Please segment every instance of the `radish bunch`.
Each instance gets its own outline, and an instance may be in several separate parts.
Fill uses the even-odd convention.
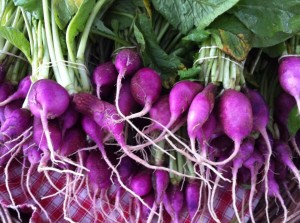
[[[93,205],[92,215],[97,219],[100,215],[113,221],[104,210],[104,206],[108,204],[109,209],[120,214],[125,222],[136,221],[146,218],[145,222],[163,221],[163,213],[167,212],[173,222],[181,222],[181,213],[188,212],[189,218],[195,220],[207,213],[217,222],[222,222],[216,208],[215,199],[222,186],[231,184],[232,192],[232,205],[237,221],[242,222],[242,217],[238,211],[236,189],[247,183],[251,187],[248,204],[251,221],[255,222],[253,211],[253,200],[264,193],[267,215],[269,197],[279,198],[287,219],[287,210],[278,188],[279,182],[273,173],[279,163],[292,172],[300,186],[300,176],[296,166],[291,157],[291,149],[283,130],[279,137],[266,129],[270,122],[270,111],[264,97],[256,90],[243,86],[239,89],[224,89],[216,83],[203,84],[189,80],[179,81],[169,90],[162,87],[161,74],[148,67],[143,67],[138,52],[132,49],[124,49],[118,52],[114,60],[106,62],[95,68],[92,78],[95,90],[91,93],[83,92],[70,94],[59,84],[53,80],[43,79],[32,83],[28,76],[23,79],[17,88],[6,82],[0,84],[0,89],[3,93],[0,103],[1,113],[1,166],[5,169],[6,185],[9,192],[9,166],[16,157],[22,157],[25,164],[29,163],[31,167],[23,172],[23,191],[40,209],[51,223],[51,218],[40,202],[53,195],[47,195],[43,198],[35,197],[31,187],[30,176],[36,171],[41,172],[58,194],[64,196],[64,219],[73,222],[67,210],[69,204],[74,201],[80,206],[77,196],[78,191],[85,187]],[[49,173],[54,171],[65,176],[66,184],[65,188],[59,188],[51,178]],[[129,212],[130,220],[126,219],[127,213],[120,201],[122,193],[128,193],[132,198]],[[276,110],[278,125],[286,126],[287,120]],[[117,187],[117,195],[112,199],[106,191],[113,185]],[[22,108],[23,102],[28,105],[28,109]],[[12,194],[10,194],[11,202],[15,204]],[[290,104],[294,105],[295,101],[291,100]]]

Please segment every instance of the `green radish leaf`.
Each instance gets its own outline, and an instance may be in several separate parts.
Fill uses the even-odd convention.
[[[180,80],[197,80],[195,79],[199,80],[199,77],[198,79],[201,70],[199,66],[198,67],[194,67],[184,70],[179,70],[178,73],[179,77],[180,75]]]
[[[297,132],[300,128],[300,118],[298,108],[296,105],[291,111],[289,114],[287,125],[289,131],[292,136],[295,136]]]
[[[67,47],[71,57],[72,57],[71,60],[75,61],[75,39],[78,34],[84,30],[85,26],[90,14],[93,9],[95,5],[95,0],[83,0],[83,1],[74,17],[72,19],[67,29],[66,36]]]
[[[20,6],[22,8],[26,11],[30,13],[35,19],[42,19],[43,17],[42,0],[13,0],[15,5],[18,6]]]
[[[237,35],[228,31],[220,29],[212,31],[221,42],[218,45],[218,41],[216,41],[219,48],[223,51],[228,55],[234,58],[235,60],[240,61],[244,61],[246,58],[251,48],[246,38],[243,34]]]
[[[253,47],[266,47],[274,45],[279,43],[285,40],[293,35],[300,30],[300,12],[299,10],[300,4],[299,0],[291,0],[287,1],[277,0],[268,1],[254,0],[240,0],[231,11],[254,35],[254,38],[252,43]]]
[[[76,13],[81,5],[83,1],[84,0],[53,0],[53,11],[55,18],[56,23],[57,25],[61,30],[65,28],[69,22]]]
[[[201,42],[205,40],[210,36],[210,32],[206,30],[199,29],[195,29],[191,31],[188,35],[183,38],[183,40],[197,42]]]
[[[219,16],[234,6],[239,0],[176,0],[172,1],[168,0],[152,0],[153,5],[157,11],[159,11],[174,27],[178,29],[184,34],[186,34],[192,29],[196,26],[200,29],[204,29],[206,27]]]
[[[32,62],[30,51],[30,44],[28,40],[27,40],[25,36],[22,32],[15,28],[3,26],[1,26],[0,29],[0,36],[2,37],[8,41],[13,45],[23,52],[26,57],[31,64],[31,60]]]

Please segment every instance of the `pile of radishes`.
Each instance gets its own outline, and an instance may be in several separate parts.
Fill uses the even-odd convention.
[[[269,198],[275,198],[279,200],[284,211],[284,221],[286,221],[288,212],[278,187],[285,182],[290,170],[300,185],[300,173],[292,159],[290,144],[297,149],[295,135],[291,140],[286,126],[289,112],[300,99],[299,85],[300,75],[296,67],[300,65],[299,58],[284,58],[279,71],[280,82],[285,90],[293,96],[296,100],[284,93],[277,101],[278,105],[274,116],[282,134],[276,135],[266,129],[270,121],[269,108],[259,91],[242,86],[240,91],[233,89],[225,89],[211,82],[205,86],[200,83],[187,80],[178,82],[169,90],[163,89],[160,74],[148,67],[143,67],[139,54],[134,49],[121,49],[113,60],[99,65],[94,71],[92,77],[94,92],[69,94],[63,87],[54,81],[43,79],[32,84],[29,76],[25,77],[15,89],[8,81],[0,84],[1,100],[0,107],[1,129],[1,167],[5,169],[5,182],[9,193],[9,170],[11,162],[17,157],[22,157],[24,166],[30,164],[29,170],[24,168],[22,186],[25,195],[30,197],[51,222],[47,212],[39,202],[45,198],[35,197],[30,185],[30,176],[35,171],[42,172],[57,193],[65,196],[64,209],[64,218],[72,223],[67,211],[68,203],[76,199],[77,192],[85,186],[94,205],[94,217],[99,209],[96,201],[99,197],[109,203],[111,208],[121,214],[125,222],[146,221],[150,223],[155,220],[163,223],[163,213],[168,212],[173,222],[180,222],[181,215],[187,208],[190,220],[198,219],[206,210],[216,222],[222,222],[215,209],[215,194],[219,187],[231,182],[232,188],[232,203],[238,223],[243,219],[236,205],[236,185],[250,185],[248,204],[251,221],[255,222],[253,211],[253,198],[264,193],[267,217]],[[131,207],[135,207],[135,211],[130,213],[130,219],[126,219],[120,200],[123,191],[132,195]],[[50,171],[58,172],[66,176],[66,186],[62,189],[57,188],[49,176]],[[109,201],[106,191],[113,185],[119,188],[113,203]],[[11,203],[15,206],[14,197],[10,194]],[[101,214],[105,216],[105,212],[100,206]]]

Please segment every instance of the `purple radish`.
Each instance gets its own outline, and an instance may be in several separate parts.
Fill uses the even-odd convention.
[[[38,118],[34,117],[33,128],[33,137],[34,141],[39,148],[44,152],[48,150],[48,145],[46,137],[44,133],[44,131],[41,120]],[[51,140],[52,140],[54,144],[54,148],[57,152],[60,148],[62,143],[62,135],[61,130],[59,126],[58,122],[55,118],[55,120],[50,120],[48,124],[49,131],[51,132]],[[44,156],[45,158],[45,153]]]
[[[152,69],[150,68],[140,68],[134,75],[131,80],[130,85],[131,92],[133,97],[136,102],[144,107],[141,111],[125,117],[129,119],[140,117],[145,115],[148,113],[152,106],[158,99],[160,95],[162,87],[162,82],[160,77],[159,74]],[[123,117],[124,117],[126,116],[124,114],[119,114]],[[120,110],[117,105],[118,113]],[[118,100],[119,102],[119,98],[118,96]]]
[[[50,159],[54,162],[56,161],[55,156],[55,152],[53,147],[53,143],[51,139],[50,134],[48,127],[48,119],[53,119],[58,117],[64,113],[67,109],[69,105],[70,99],[67,90],[54,81],[50,80],[42,79],[35,82],[32,86],[28,96],[28,101],[30,110],[34,116],[40,118],[42,123],[45,135],[47,140],[48,148],[50,152]]]
[[[163,95],[165,96],[161,96],[159,100],[152,106],[149,112],[149,116],[151,119],[156,121],[160,123],[161,125],[157,124],[159,123],[153,122],[151,125],[147,130],[147,132],[158,131],[163,131],[163,130],[162,126],[166,126],[169,122],[171,116],[169,102],[169,95]]]
[[[76,125],[76,124],[79,119],[79,113],[74,109],[72,105],[70,105],[66,111],[60,116],[58,118],[62,131],[63,136],[64,135],[67,129],[68,129]]]
[[[169,184],[170,179],[169,178],[169,173],[165,171],[161,170],[156,170],[158,171],[153,172],[153,188],[154,188],[156,193],[155,194],[155,200],[158,204],[162,202],[164,194]]]
[[[86,163],[86,167],[91,171],[87,172],[90,185],[93,191],[97,194],[98,191],[102,189],[107,189],[111,184],[110,178],[111,174],[111,172],[105,161],[103,159],[100,153],[96,151],[91,151],[88,157]]]
[[[155,202],[154,193],[152,193],[154,192],[150,193],[143,197],[143,201],[144,200],[146,204],[148,204],[149,207],[153,207],[155,204]],[[142,204],[141,213],[141,219],[148,219],[147,220],[148,223],[150,221],[148,221],[150,213],[150,209],[146,207],[143,205]],[[140,220],[140,219],[136,219],[139,220]]]
[[[14,101],[10,103],[5,106],[4,107],[4,115],[5,119],[9,117],[13,112],[14,111],[22,108],[23,102],[23,100],[17,100],[15,101]]]
[[[265,182],[265,198],[267,201],[268,188],[267,175],[270,163],[270,161],[272,153],[272,148],[269,137],[267,131],[267,125],[269,121],[269,111],[268,106],[263,97],[259,92],[255,90],[247,89],[246,94],[250,101],[252,107],[253,117],[253,130],[259,132],[265,141],[266,146],[267,150],[266,153],[263,153],[265,157],[265,167],[264,172],[265,172],[264,176]]]
[[[190,181],[192,182],[188,182],[185,189],[185,198],[188,211],[191,221],[195,218],[197,213],[199,210],[201,204],[199,203],[200,201],[200,183],[197,181]]]
[[[100,200],[104,201],[105,199],[108,204],[109,202],[106,197],[106,195],[107,191],[112,184],[111,180],[110,179],[111,173],[111,169],[110,169],[100,153],[99,152],[94,150],[95,151],[91,151],[87,158],[86,163],[86,167],[90,170],[87,174],[90,188],[91,187],[93,195],[93,203],[95,214],[94,216],[97,216],[96,211],[96,202],[98,195],[99,192],[100,194]],[[104,213],[103,207],[101,204],[100,208],[103,212]],[[89,187],[87,187],[88,191],[88,194],[92,194],[89,191]]]
[[[31,115],[29,111],[25,109],[18,109],[12,112],[12,113],[5,121],[1,126],[0,130],[1,134],[1,140],[5,140],[4,141],[13,139],[20,136],[31,126],[32,122]]]
[[[18,87],[18,88],[15,93],[14,93],[8,97],[3,101],[0,102],[0,106],[4,106],[11,102],[15,100],[21,99],[25,99],[29,91],[30,87],[32,83],[30,77],[31,76],[26,76],[26,77],[22,79]]]
[[[107,88],[107,87],[111,88],[116,84],[117,78],[117,71],[113,63],[111,62],[106,62],[96,67],[93,73],[93,74],[92,78],[94,83],[96,86],[96,93],[98,98],[101,98],[101,94],[105,93],[107,92],[102,92],[103,90],[103,88]]]
[[[115,59],[115,66],[117,70],[121,76],[126,76],[131,75],[139,69],[141,65],[141,59],[137,52],[131,49],[124,49],[120,51],[119,51]]]
[[[275,103],[274,113],[276,121],[284,125],[288,124],[287,123],[288,118],[289,114],[292,109],[296,104],[296,102],[294,98],[290,95],[285,92],[283,92],[276,98]]]
[[[204,161],[212,165],[223,165],[229,162],[238,154],[242,140],[248,136],[251,132],[253,128],[253,118],[252,107],[250,102],[248,98],[242,93],[232,89],[229,89],[224,91],[220,99],[219,106],[219,119],[225,134],[234,141],[234,149],[231,155],[226,159],[222,161],[218,162],[214,162],[207,160]]]
[[[119,51],[115,59],[115,66],[118,72],[119,72],[117,80],[116,92],[115,103],[118,114],[124,117],[120,110],[119,105],[120,90],[122,85],[122,78],[130,76],[134,74],[141,66],[141,59],[138,53],[135,51],[131,49],[124,49],[120,51]]]
[[[217,86],[213,84],[209,84],[208,86],[204,88],[204,90],[197,94],[193,100],[191,104],[188,112],[187,125],[187,129],[190,140],[192,152],[196,154],[195,142],[197,134],[198,131],[202,131],[202,128],[204,124],[208,119],[214,107],[215,97]]]
[[[144,199],[145,203],[147,203],[149,207],[151,207],[155,206],[155,197],[153,192],[152,192],[143,197],[143,201]],[[147,222],[151,222],[153,221],[149,221],[149,217],[151,213],[150,209],[146,207],[143,205],[141,209],[141,219],[147,219]]]
[[[119,100],[119,106],[120,110],[124,116],[127,116],[135,112],[138,107],[138,105],[136,101],[134,99],[130,89],[130,80],[125,80],[123,84],[122,83],[122,88],[120,89]]]
[[[162,138],[162,137],[167,131],[169,129],[180,119],[181,119],[183,115],[189,108],[194,98],[203,88],[201,84],[187,80],[185,80],[177,83],[173,86],[169,94],[169,100],[170,112],[171,114],[170,119],[168,123],[165,127],[163,132],[162,132],[158,138],[158,140]]]
[[[183,208],[184,202],[184,195],[182,191],[180,190],[180,186],[176,185],[170,185],[167,190],[164,197],[163,203],[166,210],[171,217],[172,218],[172,222],[176,223],[180,223],[179,218],[181,216],[181,212]]]
[[[153,207],[152,208],[148,217],[147,223],[148,222],[152,222],[153,216],[159,205],[163,202],[163,198],[166,190],[169,184],[170,179],[169,178],[169,173],[165,171],[160,170],[156,170],[158,171],[153,172],[152,178],[152,182],[155,193],[155,201],[151,207]]]
[[[33,200],[44,213],[49,221],[50,222],[52,222],[47,212],[37,199],[32,192],[30,188],[30,176],[31,176],[35,166],[38,165],[42,157],[41,150],[39,150],[37,146],[34,146],[27,149],[27,156],[29,163],[30,161],[30,166],[27,173],[26,180],[26,187],[28,192],[30,196]]]
[[[270,168],[268,174],[268,183],[269,188],[268,193],[269,197],[273,197],[277,198],[280,202],[284,212],[284,217],[283,222],[286,222],[287,220],[287,216],[288,212],[283,199],[281,195],[280,196],[280,191],[279,186],[275,179],[275,166],[274,162],[271,162],[270,164]],[[269,222],[269,218],[267,218],[268,223]],[[266,211],[267,212],[268,212],[267,208]]]
[[[79,126],[75,126],[73,127],[68,129],[65,134],[63,138],[62,144],[60,150],[59,149],[59,154],[62,156],[67,157],[73,154],[80,149],[85,147],[86,143],[86,136],[83,131]]]
[[[206,122],[204,123],[202,128],[197,131],[197,133],[196,137],[198,142],[201,149],[201,153],[202,157],[207,157],[207,151],[208,143],[212,136],[216,130],[217,126],[217,120],[216,115],[212,112]]]
[[[3,82],[5,83],[1,83],[0,86],[0,102],[4,101],[5,100],[12,94],[13,94],[14,90],[13,85],[9,82]]]
[[[201,84],[194,82],[186,80],[176,83],[171,90],[169,96],[170,109],[171,115],[170,120],[167,126],[167,128],[171,127],[189,108],[194,98],[199,92],[203,90],[203,86]]]
[[[300,87],[299,89],[300,81],[300,71],[299,73],[300,65],[300,58],[295,56],[288,56],[286,57],[285,57],[280,60],[278,73],[279,77],[279,82],[282,88],[288,93],[295,98],[298,109],[300,112]]]
[[[232,177],[232,196],[233,206],[238,222],[242,222],[239,216],[239,212],[236,205],[236,192],[237,176],[238,170],[242,167],[244,162],[250,157],[254,150],[254,139],[252,138],[248,138],[244,140],[240,147],[240,149],[238,153],[233,160]]]
[[[139,196],[144,196],[148,194],[152,189],[152,185],[151,180],[152,172],[150,171],[140,171],[140,172],[133,176],[130,183],[130,188]]]
[[[122,158],[119,165],[118,164],[117,170],[119,174],[121,179],[125,184],[129,182],[130,182],[131,177],[136,174],[137,168],[136,163],[131,159],[129,157],[125,156],[126,157],[122,157]],[[122,208],[121,205],[121,199],[122,187],[118,187],[115,199],[114,207],[119,214],[127,221]]]
[[[264,161],[262,157],[263,157],[259,152],[255,151],[254,151],[248,159],[244,162],[243,161],[243,166],[250,170],[251,178],[251,188],[249,196],[249,201],[248,203],[249,207],[249,211],[250,217],[252,222],[255,223],[255,221],[253,211],[253,199],[256,192],[257,177],[259,173],[259,171],[262,167],[264,165]]]
[[[289,168],[293,173],[298,181],[299,186],[300,188],[300,176],[298,168],[295,165],[292,160],[292,154],[290,149],[288,145],[285,143],[281,141],[277,140],[275,143],[274,147],[276,156],[278,160],[280,160],[282,164]]]

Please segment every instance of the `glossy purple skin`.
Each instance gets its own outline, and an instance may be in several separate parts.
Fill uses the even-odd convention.
[[[82,121],[81,119],[81,124],[83,129],[88,136],[97,144],[102,143],[103,133],[103,132],[100,126],[91,118],[87,116],[83,116]]]
[[[184,201],[184,195],[183,191],[180,191],[180,186],[170,185],[167,190],[164,197],[163,203],[166,210],[170,216],[173,216],[173,218],[178,219],[178,216],[180,216],[180,213],[183,207]]]
[[[27,156],[29,161],[31,165],[36,164],[38,164],[40,162],[42,153],[41,150],[39,150],[37,146],[33,146],[33,147],[28,148],[27,152]]]
[[[73,101],[76,110],[85,115],[91,118],[96,122],[99,127],[100,125],[102,129],[107,131],[113,135],[115,139],[121,147],[127,146],[123,135],[124,122],[120,122],[116,123],[115,120],[120,120],[121,118],[118,114],[115,106],[109,103],[99,100],[96,96],[86,93],[78,93],[73,96]]]
[[[291,150],[287,143],[284,142],[279,140],[276,140],[274,144],[274,151],[275,149],[276,158],[281,161],[282,164],[289,167],[292,164],[292,160],[291,161],[292,154]]]
[[[252,108],[251,104],[249,100],[245,95],[235,90],[229,89],[224,91],[220,99],[219,106],[219,119],[221,123],[223,130],[230,138],[236,142],[240,142],[246,137],[250,134],[253,128],[253,119]]]
[[[122,158],[120,165],[118,165],[117,169],[120,176],[123,181],[127,181],[132,175],[136,173],[137,169],[137,165],[136,165],[135,161],[130,158],[126,156],[127,157]]]
[[[192,219],[196,213],[198,209],[199,204],[200,190],[200,183],[197,181],[191,181],[193,182],[188,182],[185,189],[185,199],[187,204],[187,208],[189,213],[190,218]]]
[[[101,64],[94,69],[93,76],[92,76],[94,84],[98,86],[112,86],[116,83],[117,79],[117,71],[113,63],[111,62],[107,62],[102,64]]]
[[[78,150],[85,147],[86,145],[86,136],[83,130],[78,126],[74,126],[66,131],[63,138],[62,144],[60,150],[59,154],[66,157],[74,153]]]
[[[16,95],[16,99],[25,98],[27,95],[29,91],[30,87],[32,83],[31,79],[29,78],[32,76],[26,76],[26,77],[22,79],[20,83],[16,92],[17,96]]]
[[[25,109],[18,109],[14,111],[11,114],[5,121],[1,126],[0,131],[4,136],[5,138],[7,137],[11,139],[15,139],[14,138],[19,136],[32,125],[32,120],[31,115],[29,111]]]
[[[155,103],[158,99],[160,95],[162,88],[162,81],[158,73],[152,69],[150,68],[140,68],[134,75],[131,80],[131,92],[136,102],[143,106]]]
[[[140,68],[142,63],[139,55],[135,50],[129,49],[122,49],[124,50],[120,50],[116,56],[115,61],[115,66],[118,72],[124,76],[128,76],[133,74],[134,73]]]
[[[274,172],[275,174],[275,166],[274,161],[271,161],[270,166],[270,168],[267,175],[268,179],[268,195],[273,197],[277,197],[278,195],[279,194],[280,194],[279,190],[279,186],[277,182],[276,181],[275,176]]]
[[[268,106],[263,97],[257,90],[247,89],[246,92],[246,94],[250,101],[252,107],[253,117],[253,130],[256,131],[260,131],[263,129],[265,129],[269,121],[269,111]]]
[[[162,129],[161,125],[165,126],[169,123],[171,115],[170,111],[169,100],[169,95],[163,95],[165,96],[161,96],[158,100],[151,108],[149,112],[149,114],[150,118],[160,123],[162,125],[156,124],[158,123],[153,122],[153,125],[150,127],[152,131],[155,130],[161,130],[162,132],[163,128]]]
[[[33,126],[33,136],[34,142],[38,145],[40,149],[44,150],[48,150],[48,144],[45,136],[43,127],[40,119],[36,117],[34,117]],[[57,120],[50,120],[48,124],[48,127],[51,134],[50,135],[51,140],[53,145],[54,150],[57,151],[60,149],[62,142],[62,133],[58,123]]]
[[[169,178],[169,173],[165,171],[161,170],[155,170],[157,171],[153,172],[153,186],[155,193],[155,200],[157,204],[161,203],[163,199],[164,194],[169,184],[170,179]]]
[[[203,86],[199,83],[186,80],[178,82],[174,85],[170,92],[169,97],[170,111],[172,115],[172,119],[176,120],[177,119],[184,113],[187,111],[194,98],[199,92],[203,90]]]
[[[295,97],[299,98],[300,94],[300,57],[290,56],[289,57],[285,57],[280,60],[278,72],[280,85],[286,92]]]
[[[119,101],[119,107],[123,115],[124,114],[126,116],[130,115],[131,113],[135,113],[135,112],[137,109],[138,105],[133,96],[131,92],[131,88],[130,86],[131,80],[126,79],[122,84],[122,86],[120,90]]]
[[[153,198],[155,197],[153,192],[151,193],[150,193],[143,197],[144,202],[150,207],[152,207],[154,203],[155,199]],[[142,207],[142,216],[144,219],[148,219],[147,218],[149,215],[151,210],[145,206],[143,204]]]
[[[234,158],[233,162],[234,168],[241,168],[244,162],[250,157],[254,150],[254,144],[255,142],[253,138],[251,137],[244,139],[240,147],[240,149],[236,157]]]
[[[86,163],[86,167],[90,170],[87,174],[88,176],[89,182],[94,192],[98,190],[104,189],[108,188],[112,184],[110,180],[111,172],[111,170],[106,163],[102,157],[101,153],[97,151],[91,151],[87,158]]]
[[[11,102],[4,107],[4,116],[6,120],[13,112],[14,111],[22,108],[22,106],[24,102],[24,100],[20,99],[18,100],[16,100]]]
[[[63,134],[64,134],[66,130],[74,126],[78,122],[79,118],[79,113],[74,109],[72,105],[69,105],[69,106],[65,112],[58,118],[59,120],[60,125],[62,129]]]
[[[196,136],[198,131],[202,128],[204,124],[208,119],[214,107],[215,97],[217,86],[213,84],[209,84],[208,86],[204,88],[204,90],[197,94],[194,98],[192,102],[188,111],[187,126],[188,131],[188,135],[193,138],[197,137]]]
[[[276,121],[280,123],[281,124],[286,125],[288,118],[290,112],[296,104],[296,102],[294,98],[290,95],[285,92],[282,92],[277,98],[275,101],[275,104],[274,113]]]
[[[1,83],[0,86],[0,102],[4,101],[6,99],[14,92],[14,88],[12,84],[9,82],[3,82],[5,83]]]
[[[248,159],[247,159],[243,162],[243,166],[249,169],[251,169],[255,166],[259,166],[257,167],[260,168],[264,165],[264,160],[262,154],[261,155],[258,151],[254,151]]]
[[[215,114],[213,113],[211,113],[209,117],[205,123],[203,125],[202,129],[198,129],[196,137],[199,142],[203,143],[204,141],[208,142],[212,136],[215,131],[217,127],[217,119]]]
[[[130,184],[130,186],[131,190],[135,192],[138,196],[144,196],[148,194],[152,189],[151,179],[152,173],[149,171],[141,171],[132,177]]]
[[[47,119],[53,119],[63,114],[67,109],[69,105],[70,99],[69,95],[65,88],[64,88],[53,80],[43,79],[33,83],[33,84],[28,96],[29,107],[32,114],[36,117],[40,118],[45,115]]]

